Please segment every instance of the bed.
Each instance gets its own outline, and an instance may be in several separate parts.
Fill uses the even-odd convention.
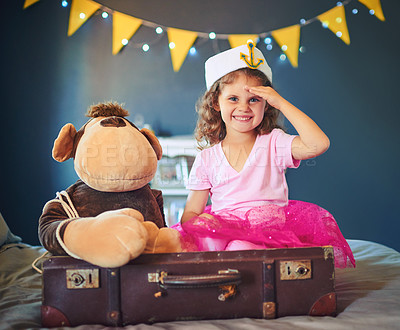
[[[160,323],[150,325],[142,324],[127,326],[123,328],[128,330],[145,329],[207,329],[213,330],[224,329],[244,329],[248,330],[267,329],[367,329],[400,329],[400,253],[386,246],[369,241],[357,240],[347,240],[354,254],[357,264],[356,269],[336,269],[336,285],[338,308],[338,317],[321,317],[299,316],[286,317],[270,320],[244,318],[240,319],[195,321],[187,321]],[[41,294],[41,275],[30,266],[33,261],[45,252],[42,247],[24,244],[21,238],[12,234],[0,213],[0,329],[41,329],[40,316]],[[91,329],[108,329],[101,325],[83,325],[73,328],[78,330]]]

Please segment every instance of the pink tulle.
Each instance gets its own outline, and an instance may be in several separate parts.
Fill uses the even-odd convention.
[[[211,214],[214,218],[210,219],[203,217],[195,217],[181,225],[172,226],[181,233],[183,247],[185,251],[207,251],[238,250],[316,246],[323,246],[330,245],[334,247],[335,266],[340,268],[355,267],[355,261],[351,249],[342,234],[334,218],[329,212],[315,204],[291,200],[287,206],[282,207],[275,205],[270,205],[255,207],[246,212],[232,212],[227,211],[216,214],[210,211],[210,207],[206,208],[205,213]]]

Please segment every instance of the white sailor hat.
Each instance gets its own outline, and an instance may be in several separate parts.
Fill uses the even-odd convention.
[[[209,90],[213,83],[225,75],[236,70],[247,67],[253,69],[257,69],[264,73],[271,83],[272,81],[272,72],[261,51],[255,47],[255,42],[249,41],[246,45],[242,45],[225,51],[211,57],[205,62],[205,75],[207,90]]]

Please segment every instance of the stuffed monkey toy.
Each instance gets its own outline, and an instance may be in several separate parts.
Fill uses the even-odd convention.
[[[54,159],[61,163],[73,157],[75,171],[80,179],[64,191],[57,194],[57,198],[46,203],[39,221],[39,237],[43,246],[54,255],[69,255],[102,267],[119,267],[143,253],[181,252],[180,237],[178,231],[166,227],[164,218],[162,192],[151,188],[149,184],[156,172],[158,160],[162,157],[162,148],[152,131],[145,129],[140,130],[126,118],[130,114],[117,103],[99,103],[90,107],[86,116],[92,117],[78,132],[70,122],[63,127],[54,143],[52,154]]]

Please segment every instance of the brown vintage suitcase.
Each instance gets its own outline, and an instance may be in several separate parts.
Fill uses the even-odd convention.
[[[43,263],[42,323],[44,327],[73,326],[84,324],[101,324],[111,326],[122,326],[130,324],[183,320],[215,319],[247,317],[252,318],[273,318],[291,315],[335,316],[336,310],[336,298],[334,288],[334,270],[333,249],[329,247],[309,247],[301,248],[212,252],[198,252],[143,255],[120,268],[103,268],[69,257],[52,257]]]

